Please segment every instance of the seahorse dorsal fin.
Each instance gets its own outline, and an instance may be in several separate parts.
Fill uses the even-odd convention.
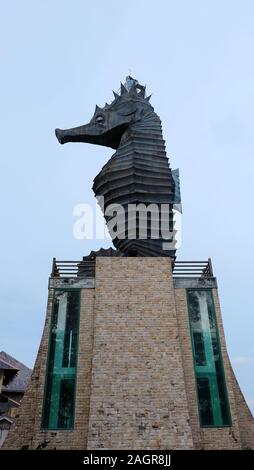
[[[128,92],[124,85],[121,83],[121,96],[125,94],[128,94]]]
[[[129,94],[133,96],[137,96],[138,95],[136,86],[136,82],[135,84],[134,80],[130,88],[129,93]]]
[[[139,96],[140,96],[144,98],[145,98],[146,90],[146,86],[144,86],[140,89]]]
[[[117,94],[114,90],[113,93],[115,99],[119,98],[118,92]]]
[[[97,104],[95,108],[95,113],[96,113],[102,110],[102,108],[100,108]]]

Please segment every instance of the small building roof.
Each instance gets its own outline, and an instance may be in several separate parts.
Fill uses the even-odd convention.
[[[4,384],[2,388],[2,392],[24,393],[28,386],[30,382],[32,370],[22,363],[3,351],[0,351],[0,361],[6,363],[10,366],[10,370],[14,369],[16,374],[13,379],[8,385]]]
[[[18,369],[12,365],[1,358],[1,355],[0,358],[0,370],[2,370],[4,372],[3,385],[6,386],[12,381],[17,374],[18,373]]]
[[[0,430],[9,430],[12,423],[13,423],[13,419],[8,416],[4,415],[5,416],[0,416]]]

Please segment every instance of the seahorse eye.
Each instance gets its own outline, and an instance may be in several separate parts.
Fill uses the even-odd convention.
[[[97,122],[95,123],[100,123],[104,122],[104,117],[102,115],[98,115],[95,120]]]

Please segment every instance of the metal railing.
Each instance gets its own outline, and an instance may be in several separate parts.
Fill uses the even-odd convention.
[[[208,261],[175,261],[173,269],[173,277],[192,277],[198,278],[202,277],[209,278],[213,277],[213,272],[211,260],[209,257]]]
[[[80,261],[58,261],[53,257],[51,277],[69,278],[74,277],[95,277],[95,259]]]
[[[80,261],[58,261],[53,257],[51,277],[55,278],[56,277],[64,278],[79,277],[79,278],[86,277],[95,277],[95,258],[88,259]],[[173,277],[176,278],[180,277],[197,278],[209,278],[213,277],[213,272],[211,260],[209,257],[208,261],[175,261],[173,267]]]

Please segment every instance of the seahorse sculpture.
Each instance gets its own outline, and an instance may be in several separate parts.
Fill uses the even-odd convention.
[[[165,141],[163,140],[161,122],[149,101],[151,96],[146,97],[146,89],[131,77],[127,77],[125,85],[121,84],[121,90],[120,94],[114,92],[114,101],[101,108],[96,105],[95,112],[91,120],[87,125],[65,130],[56,129],[56,136],[61,144],[68,142],[83,142],[106,146],[117,150],[94,179],[93,190],[98,201],[103,208],[104,216],[115,246],[121,255],[134,256],[168,256],[175,257],[175,252],[173,210],[173,204],[179,201],[180,193],[178,175],[178,170],[171,171],[165,149]],[[118,218],[117,227],[117,237],[111,228],[116,212],[108,209],[119,205],[123,208],[125,217]],[[158,228],[158,213],[159,215],[159,231]],[[165,227],[168,234],[165,237]],[[147,231],[144,229],[147,223]]]

